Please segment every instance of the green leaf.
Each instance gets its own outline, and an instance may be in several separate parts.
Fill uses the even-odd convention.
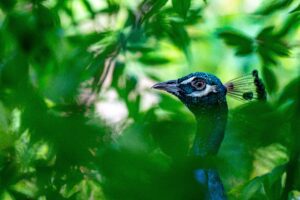
[[[66,37],[67,41],[76,46],[80,44],[81,46],[86,48],[92,44],[94,44],[100,41],[100,42],[106,38],[110,37],[109,36],[114,34],[114,32],[110,31],[105,31],[103,32],[94,32],[87,34],[79,34],[71,35]]]
[[[282,176],[285,171],[286,165],[280,165],[275,168],[269,173],[263,177],[264,189],[269,199],[276,199],[281,196],[282,190]]]
[[[107,4],[108,5],[106,9],[102,10],[105,12],[111,14],[118,12],[120,8],[120,3],[119,5],[118,1],[114,0],[106,0]]]
[[[264,200],[271,199],[278,199],[282,190],[281,179],[283,174],[285,170],[285,165],[280,165],[275,168],[269,173],[265,174],[265,175],[257,177],[250,181],[246,184],[245,185],[241,191],[241,194],[240,199],[247,200],[256,200],[266,199]]]
[[[189,48],[190,42],[190,38],[183,24],[175,22],[171,22],[171,26],[169,30],[167,30],[167,31],[169,38],[174,44],[175,45],[184,52],[187,59],[190,60],[190,52]]]
[[[147,53],[155,50],[154,49],[154,48],[149,45],[139,44],[141,43],[133,44],[128,43],[127,47],[126,45],[126,50],[130,51],[131,52],[138,52]]]
[[[0,8],[4,10],[5,11],[10,11],[15,5],[17,1],[15,0],[3,0],[1,1],[0,2]]]
[[[137,77],[135,76],[127,76],[126,79],[126,88],[127,94],[128,94],[136,88],[138,81]]]
[[[292,11],[292,12],[287,18],[284,22],[282,27],[281,28],[276,34],[277,37],[283,37],[285,36],[292,31],[297,29],[298,26],[299,28],[300,22],[300,13]],[[300,6],[299,4],[299,8],[300,10]]]
[[[299,95],[300,89],[300,77],[298,77],[288,83],[285,87],[280,96],[278,102],[280,104],[282,104],[289,100],[296,99],[300,99]]]
[[[189,148],[189,137],[194,134],[193,128],[187,130],[186,127],[192,127],[195,125],[190,121],[186,120],[186,116],[184,120],[180,117],[184,116],[179,114],[176,116],[170,116],[172,120],[158,120],[156,115],[155,121],[152,121],[148,126],[149,132],[153,137],[155,141],[156,141],[163,152],[175,159],[181,159],[185,158]]]
[[[172,5],[174,9],[182,18],[186,18],[187,14],[188,11],[191,5],[191,0],[172,0]]]
[[[27,61],[27,59],[21,54],[16,54],[18,55],[13,55],[9,57],[3,65],[0,65],[1,82],[1,86],[5,86],[14,88],[21,84],[25,84],[28,80],[29,73],[29,67]]]
[[[277,61],[272,54],[271,55],[268,49],[268,48],[262,46],[258,46],[257,51],[262,60],[263,64],[265,65],[269,65],[271,64],[276,65],[277,63]]]
[[[277,64],[277,60],[276,56],[282,57],[286,57],[289,56],[289,48],[282,39],[280,35],[274,33],[274,27],[270,26],[271,27],[266,27],[261,30],[256,37],[257,49],[258,54],[260,55],[264,65],[272,64],[275,65]]]
[[[150,66],[161,65],[169,63],[171,60],[167,58],[168,57],[155,53],[150,53],[146,54],[143,54],[139,59],[140,62],[146,65]]]
[[[190,9],[184,22],[187,25],[194,25],[198,23],[199,23],[199,21],[203,18],[202,13],[203,8],[199,7],[199,8]]]
[[[244,187],[241,197],[241,199],[246,200],[263,200],[267,200],[266,194],[265,193],[262,188],[263,188],[263,186],[260,178],[258,177],[257,177],[252,180]]]
[[[93,9],[92,6],[88,0],[82,0],[83,4],[85,8],[89,13],[92,19],[93,18],[94,19],[96,15],[96,14]]]
[[[119,83],[121,78],[124,73],[125,67],[125,63],[120,61],[117,61],[114,68],[112,81],[111,86],[115,88],[118,92],[118,90],[122,90],[123,88],[122,89]]]
[[[169,1],[167,0],[144,0],[140,6],[140,9],[142,13],[146,13],[144,15],[144,21],[147,20],[155,14],[159,13],[159,10]]]
[[[296,8],[291,11],[290,13],[292,13],[300,11],[300,3]]]
[[[145,32],[146,32],[148,36],[155,36],[157,40],[158,39],[166,38],[166,37],[177,47],[184,52],[185,56],[186,56],[187,60],[190,60],[190,52],[189,48],[190,42],[190,38],[182,20],[179,18],[172,17],[172,18],[168,17],[173,13],[170,9],[166,9],[161,12],[153,17],[151,21],[148,23],[146,23]]]
[[[262,70],[262,74],[265,81],[266,87],[269,93],[274,93],[278,88],[277,78],[276,77],[274,73],[269,67],[265,66],[264,66]]]
[[[253,40],[249,37],[235,30],[222,30],[218,32],[218,37],[224,39],[225,43],[230,46],[234,47],[236,50],[236,55],[241,56],[243,56],[251,54],[253,51]]]
[[[264,5],[256,12],[257,14],[266,15],[272,14],[273,12],[278,11],[290,5],[293,1],[294,0],[271,0],[273,1],[269,1],[266,5]]]

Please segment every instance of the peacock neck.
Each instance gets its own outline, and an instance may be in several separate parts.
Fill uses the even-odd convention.
[[[197,112],[194,112],[197,122],[197,127],[196,134],[192,148],[192,154],[197,157],[204,157],[217,154],[218,151],[224,136],[227,120],[228,109],[226,100],[222,102],[211,106],[205,107],[197,110]]]

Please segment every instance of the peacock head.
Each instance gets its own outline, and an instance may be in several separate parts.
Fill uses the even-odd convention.
[[[156,84],[151,88],[162,90],[172,94],[179,98],[191,111],[195,113],[200,110],[204,110],[207,108],[213,107],[217,105],[226,105],[226,95],[228,94],[236,99],[248,101],[256,99],[265,99],[266,95],[264,87],[261,80],[258,76],[258,73],[255,69],[252,73],[235,79],[224,84],[220,80],[219,78],[213,75],[208,73],[198,72],[192,73],[179,79],[162,82]]]
[[[155,89],[163,90],[172,94],[179,98],[192,112],[197,108],[205,108],[211,105],[214,105],[226,102],[226,98],[225,98],[227,90],[220,80],[220,79],[213,75],[208,73],[196,72],[183,77],[176,80],[172,80],[155,84],[153,87]]]

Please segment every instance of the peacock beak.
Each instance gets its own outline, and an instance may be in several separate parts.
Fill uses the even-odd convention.
[[[179,89],[177,82],[177,80],[169,80],[171,81],[161,82],[156,84],[152,86],[152,88],[160,90],[163,90],[168,92],[174,94],[178,93]]]

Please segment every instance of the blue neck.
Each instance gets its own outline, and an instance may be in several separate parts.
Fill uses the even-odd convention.
[[[195,138],[194,143],[192,149],[192,155],[198,157],[203,157],[211,155],[216,155],[218,151],[224,136],[227,120],[228,109],[226,100],[223,102],[197,110],[197,112],[194,112],[197,122],[197,129]]]

